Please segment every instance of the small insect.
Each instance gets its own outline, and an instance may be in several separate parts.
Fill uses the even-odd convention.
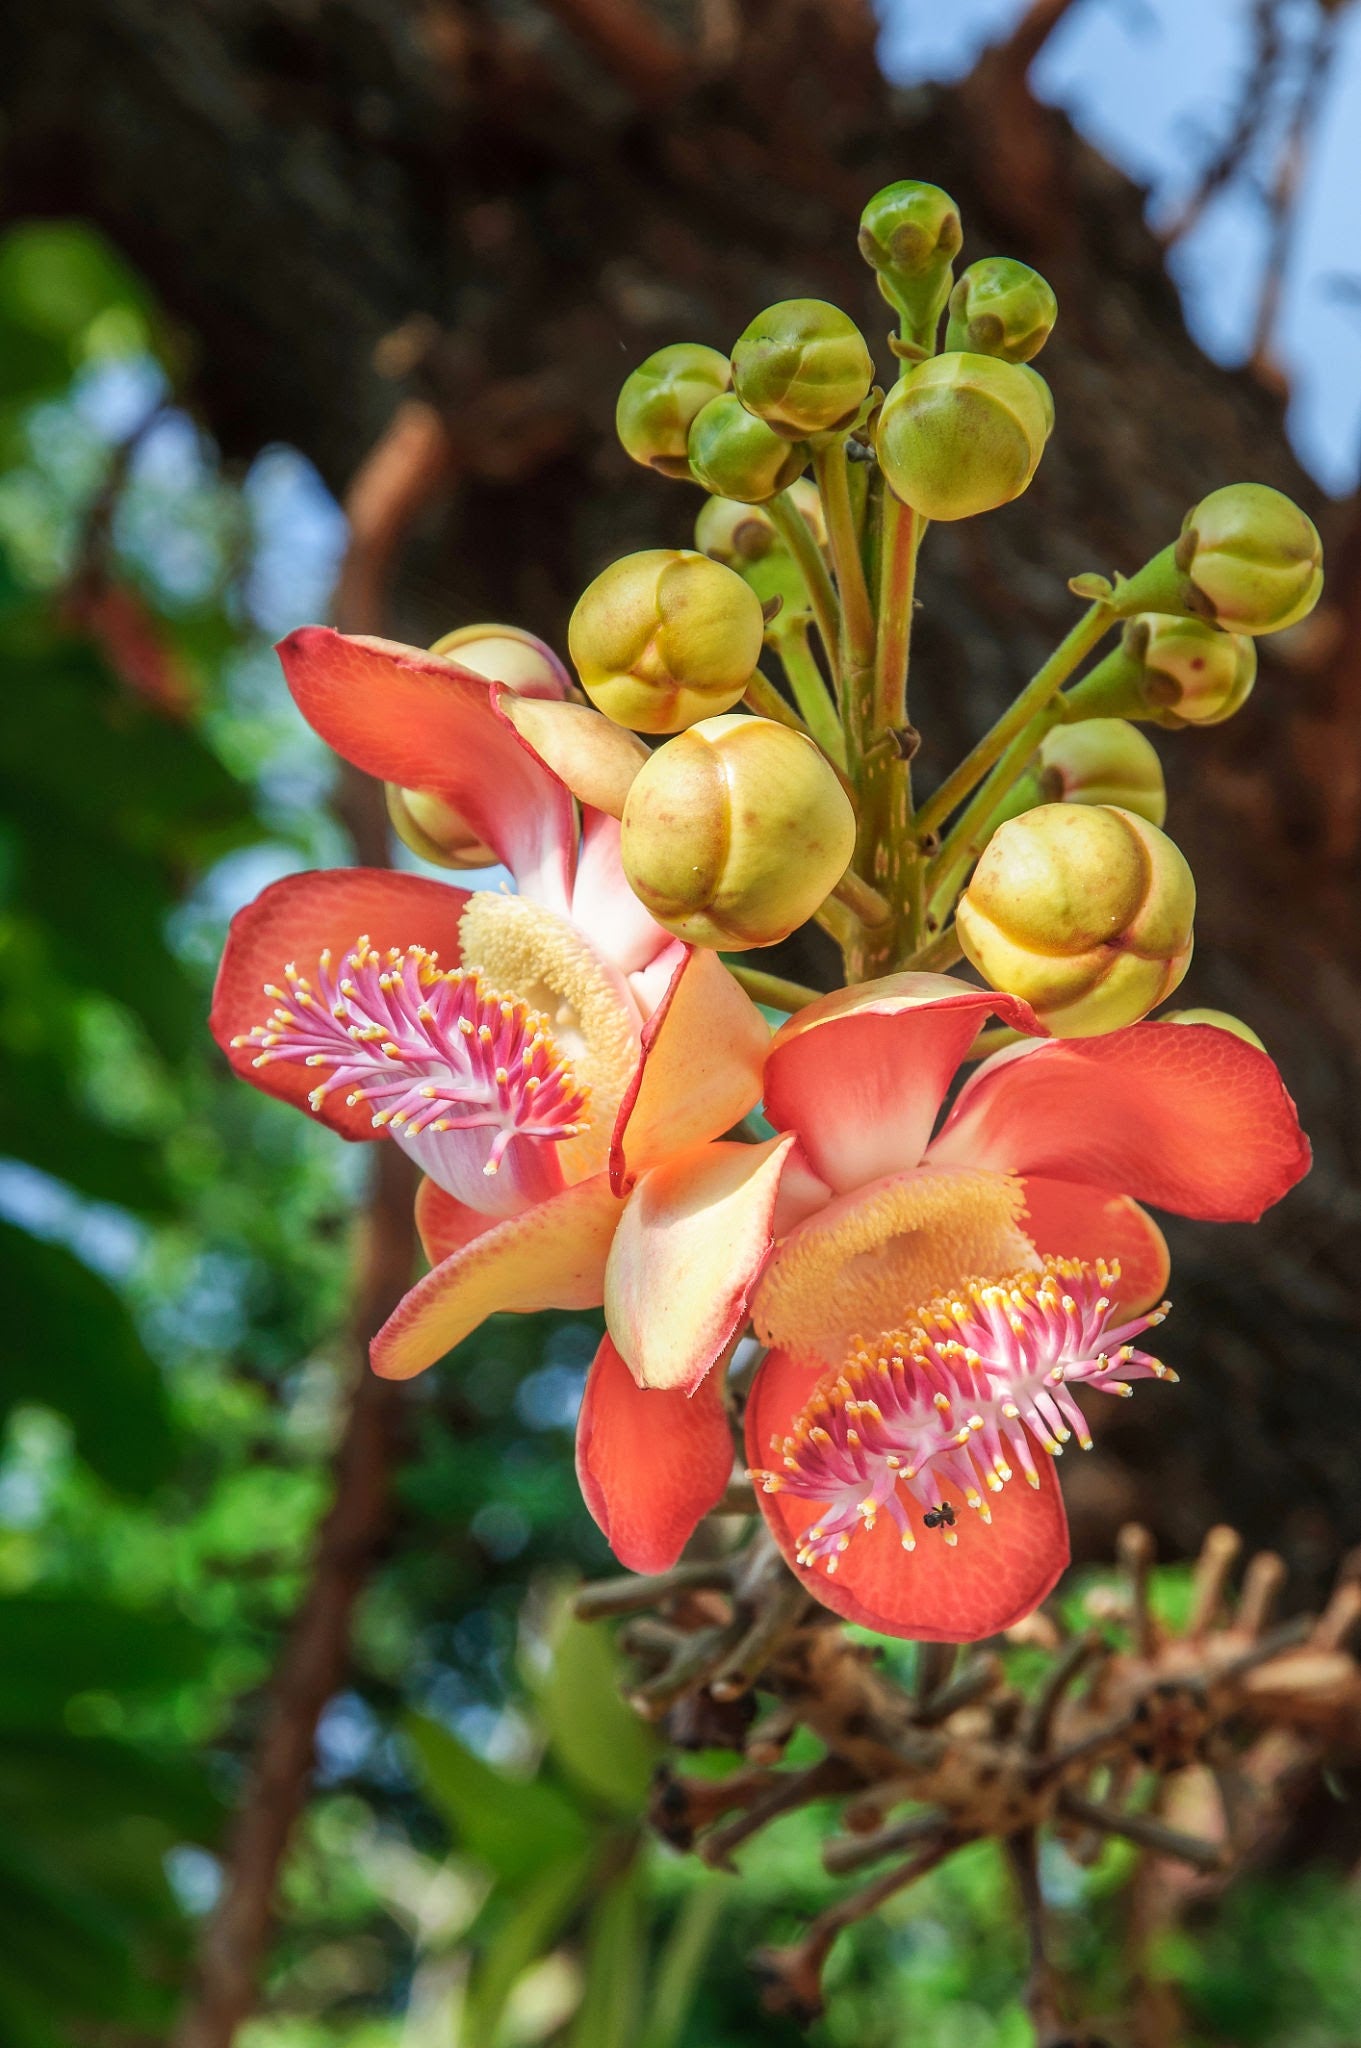
[[[924,1524],[928,1529],[951,1528],[955,1526],[956,1520],[955,1510],[950,1503],[942,1501],[935,1508],[927,1510],[923,1517]]]

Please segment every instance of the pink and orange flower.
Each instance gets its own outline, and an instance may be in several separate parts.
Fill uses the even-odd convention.
[[[265,1091],[308,1110],[347,1139],[396,1141],[423,1169],[416,1219],[433,1270],[410,1291],[373,1346],[375,1369],[396,1379],[421,1371],[495,1311],[599,1305],[607,1250],[631,1179],[678,1148],[723,1132],[757,1102],[768,1025],[715,957],[677,941],[655,924],[629,889],[619,863],[618,820],[576,800],[504,713],[505,689],[443,659],[393,644],[309,627],[290,636],[279,649],[290,688],[307,721],[346,759],[383,781],[433,794],[451,807],[512,873],[518,891],[470,891],[412,875],[365,868],[299,874],[274,884],[234,919],[214,994],[211,1027],[237,1072]]]
[[[767,1350],[745,1410],[747,1451],[769,1528],[808,1590],[841,1615],[889,1633],[956,1641],[992,1634],[1033,1609],[1052,1588],[1070,1555],[1053,1454],[1087,1430],[1071,1390],[1124,1391],[1133,1378],[1171,1375],[1134,1346],[1167,1282],[1167,1248],[1144,1204],[1211,1221],[1253,1220],[1303,1175],[1310,1156],[1292,1104],[1269,1057],[1231,1032],[1210,1025],[1146,1022],[1090,1040],[1027,1039],[982,1062],[936,1128],[948,1086],[989,1013],[1028,1033],[1038,1028],[1023,1003],[940,976],[907,973],[828,996],[795,1016],[775,1037],[764,1074],[765,1112],[778,1134],[761,1145],[706,1144],[664,1161],[639,1180],[612,1245],[604,1287],[609,1328],[588,1387],[578,1452],[586,1495],[620,1557],[637,1568],[665,1567],[713,1500],[726,1422],[713,1382],[747,1320]],[[654,1460],[643,1437],[634,1456],[595,1457],[598,1412],[611,1413],[624,1372],[673,1413],[689,1406],[687,1458]]]

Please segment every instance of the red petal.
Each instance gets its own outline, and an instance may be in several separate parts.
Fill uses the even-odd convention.
[[[1169,1273],[1169,1257],[1164,1237],[1153,1219],[1132,1199],[1071,1182],[1033,1178],[1024,1181],[1025,1209],[1020,1225],[1039,1253],[1091,1261],[1119,1258],[1122,1276],[1114,1299],[1125,1316],[1139,1315],[1165,1295]]]
[[[797,1131],[813,1169],[839,1193],[918,1165],[925,1150],[939,1109],[962,1056],[988,1015],[995,1012],[1018,1029],[1041,1029],[1027,1007],[1009,996],[972,988],[945,975],[905,972],[829,995],[798,1013],[778,1032],[766,1067],[765,1108],[772,1125]]]
[[[1019,1475],[988,1502],[994,1519],[987,1525],[944,1485],[941,1493],[956,1509],[957,1546],[946,1544],[941,1531],[925,1529],[915,1504],[911,1512],[918,1547],[905,1553],[890,1517],[881,1514],[873,1531],[854,1534],[833,1575],[823,1567],[807,1569],[794,1562],[800,1536],[816,1517],[817,1503],[791,1495],[758,1493],[759,1505],[788,1564],[813,1597],[842,1617],[882,1633],[920,1640],[970,1643],[998,1633],[1033,1611],[1052,1589],[1070,1559],[1067,1524],[1053,1459],[1039,1458],[1040,1488],[1032,1489]],[[757,1375],[746,1417],[747,1460],[755,1468],[771,1467],[771,1436],[783,1439],[825,1367],[772,1350]]]
[[[233,1047],[232,1038],[267,1020],[274,1005],[263,989],[266,982],[279,982],[288,963],[308,974],[328,947],[338,959],[366,934],[379,949],[417,945],[438,951],[442,965],[454,967],[460,958],[459,919],[469,893],[444,883],[378,869],[355,868],[317,871],[286,877],[268,887],[233,918],[213,994],[209,1028],[237,1073],[261,1090],[311,1112],[306,1099],[319,1077],[303,1064],[275,1059],[257,1070],[253,1046]],[[386,1134],[372,1129],[372,1110],[361,1103],[351,1110],[337,1091],[325,1099],[318,1118],[349,1139],[372,1139]]]
[[[640,1389],[608,1336],[603,1339],[589,1375],[578,1426],[576,1456],[578,1477],[587,1506],[622,1564],[633,1571],[658,1572],[674,1564],[699,1520],[720,1501],[732,1473],[734,1457],[719,1375],[710,1375],[690,1397],[680,1391]]]
[[[342,635],[324,627],[305,627],[289,635],[277,648],[291,692],[308,723],[343,757],[377,779],[436,794],[450,803],[511,871],[523,892],[561,912],[568,908],[576,833],[575,807],[568,792],[492,705],[489,682],[440,659],[387,641]]]
[[[1011,1048],[989,1060],[965,1086],[929,1156],[933,1163],[966,1164],[1085,1183],[1186,1215],[1213,1221],[1254,1221],[1307,1172],[1311,1155],[1294,1106],[1270,1057],[1234,1034],[1213,1026],[1144,1022],[1106,1036]]]
[[[418,1187],[415,1203],[415,1221],[425,1255],[432,1268],[457,1251],[461,1251],[477,1237],[504,1220],[473,1209],[458,1200],[428,1177],[423,1177]]]

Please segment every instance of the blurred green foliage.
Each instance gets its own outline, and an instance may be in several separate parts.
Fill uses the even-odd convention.
[[[267,641],[323,606],[339,516],[299,458],[275,449],[233,474],[175,397],[191,355],[117,256],[79,224],[12,227],[0,240],[0,1266],[10,1304],[0,1354],[0,2035],[5,2048],[127,2048],[164,2035],[218,1871],[215,1854],[326,1493],[345,1362],[338,1343],[363,1155],[226,1077],[203,1029],[210,979],[229,912],[274,874],[347,857],[325,803],[332,767],[289,709]],[[315,1797],[286,1877],[281,1934],[252,2048],[789,2048],[799,2031],[761,2015],[745,1953],[787,1938],[835,1892],[817,1864],[826,1811],[790,1814],[744,1854],[741,1879],[711,1874],[649,1841],[638,1824],[657,1745],[619,1700],[609,1634],[566,1620],[564,1587],[609,1562],[574,1487],[570,1432],[597,1329],[590,1318],[503,1318],[407,1391],[398,1537],[360,1613],[353,1682],[323,1723]],[[1020,1932],[998,1855],[983,1844],[854,1933],[833,1956],[823,2048],[1023,2048]],[[1245,1886],[1203,1939],[1171,1943],[1164,1958],[1203,2042],[1344,2048],[1361,2004],[1356,1899],[1321,1871],[1287,1887]],[[1119,1851],[1088,1874],[1053,1852],[1044,1874],[1092,2013],[1120,2011]],[[721,1773],[734,1759],[715,1752],[686,1766]]]

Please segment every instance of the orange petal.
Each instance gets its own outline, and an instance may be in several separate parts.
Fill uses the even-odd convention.
[[[1027,1006],[1011,996],[973,988],[947,975],[909,971],[836,992],[798,1012],[778,1031],[766,1066],[765,1111],[775,1128],[796,1130],[813,1169],[839,1193],[919,1164],[938,1112],[960,1060],[989,1013],[1024,1031],[1041,1029]]]
[[[657,1572],[674,1565],[699,1519],[719,1502],[731,1476],[734,1462],[732,1441],[723,1405],[720,1375],[711,1375],[693,1393],[640,1388],[608,1336],[602,1342],[589,1376],[578,1427],[576,1456],[578,1477],[587,1506],[622,1564],[634,1571]]]
[[[1307,1172],[1311,1154],[1292,1102],[1270,1057],[1235,1034],[1213,1025],[1144,1022],[1103,1036],[1010,1048],[985,1062],[962,1090],[930,1154],[931,1160],[1085,1183],[1188,1216],[1215,1221],[1254,1221]]]
[[[886,1634],[928,1641],[971,1642],[996,1634],[1031,1613],[1051,1591],[1070,1559],[1067,1524],[1053,1459],[1040,1458],[1037,1490],[1018,1476],[988,1500],[993,1520],[988,1524],[943,1482],[940,1496],[954,1506],[956,1545],[947,1544],[943,1531],[927,1529],[915,1501],[909,1510],[917,1548],[905,1552],[891,1518],[881,1513],[873,1529],[854,1533],[833,1574],[823,1566],[803,1567],[795,1561],[800,1538],[817,1516],[818,1503],[789,1494],[758,1492],[758,1503],[787,1563],[812,1596],[843,1618]],[[772,1442],[781,1443],[826,1367],[778,1350],[770,1353],[757,1375],[745,1418],[747,1457],[752,1468],[779,1469]]]
[[[1138,1316],[1161,1299],[1166,1292],[1170,1266],[1165,1238],[1154,1220],[1132,1199],[1074,1183],[1034,1177],[1022,1181],[1025,1208],[1021,1225],[1039,1254],[1072,1257],[1092,1263],[1101,1258],[1120,1261],[1121,1279],[1114,1297],[1123,1316]]]
[[[617,1192],[625,1192],[636,1176],[669,1154],[719,1136],[734,1125],[760,1100],[763,1063],[771,1035],[763,1016],[712,951],[686,947],[662,999],[643,1027],[641,1058],[616,1120],[610,1170]]]
[[[538,1205],[466,1239],[411,1289],[375,1338],[371,1350],[372,1367],[384,1378],[408,1379],[442,1357],[490,1315],[499,1311],[531,1312],[546,1308],[589,1308],[601,1303],[606,1257],[623,1205],[612,1195],[605,1175],[596,1175]],[[434,1197],[426,1197],[425,1222],[430,1222]]]
[[[328,948],[338,961],[364,935],[381,951],[419,945],[438,952],[442,966],[453,968],[460,962],[459,921],[469,893],[441,882],[377,869],[354,868],[319,871],[285,877],[266,888],[233,918],[212,998],[210,1029],[237,1073],[264,1092],[306,1109],[318,1075],[301,1062],[274,1060],[256,1068],[256,1046],[233,1047],[231,1040],[268,1020],[273,1006],[263,984],[280,981],[290,962],[308,976]],[[348,1139],[373,1139],[387,1134],[373,1129],[371,1105],[348,1106],[338,1090],[324,1098],[317,1117]]]
[[[691,1148],[645,1173],[630,1196],[610,1255],[605,1282],[606,1317],[612,1338],[642,1388],[694,1390],[716,1363],[746,1319],[751,1292],[770,1252],[781,1176],[795,1140],[789,1135],[757,1145],[721,1143]]]
[[[568,791],[503,717],[495,712],[487,679],[422,651],[376,638],[343,635],[326,628],[304,627],[286,636],[277,649],[291,693],[307,721],[339,755],[380,780],[438,795],[446,800],[510,869],[524,893],[559,910],[567,909],[576,841],[575,807]]]

